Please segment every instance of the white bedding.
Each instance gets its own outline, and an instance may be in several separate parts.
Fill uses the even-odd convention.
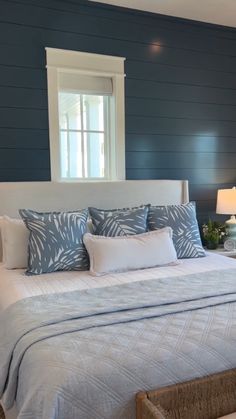
[[[38,276],[26,276],[23,270],[6,270],[0,263],[0,310],[3,310],[13,303],[24,298],[42,294],[56,293],[82,289],[86,289],[109,286],[130,282],[149,279],[171,277],[182,275],[187,275],[193,273],[224,269],[236,267],[236,259],[234,259],[209,253],[206,257],[197,259],[189,259],[181,260],[178,265],[141,270],[116,274],[111,274],[97,278],[90,275],[89,272],[61,272],[46,274]]]

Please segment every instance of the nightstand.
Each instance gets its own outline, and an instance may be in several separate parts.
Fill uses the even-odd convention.
[[[226,251],[223,246],[219,246],[217,249],[211,250],[205,248],[206,251],[210,253],[217,254],[228,257],[232,258],[236,258],[236,250],[230,251]]]

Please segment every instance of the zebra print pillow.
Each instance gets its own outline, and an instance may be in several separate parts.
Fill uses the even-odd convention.
[[[106,237],[125,236],[139,234],[143,233],[147,231],[147,217],[149,205],[141,206],[142,207],[120,209],[106,210],[94,208],[89,207],[89,212],[92,220],[93,226],[93,232],[95,235],[108,236]]]
[[[28,265],[27,274],[39,274],[48,273],[61,270],[87,270],[89,266],[87,252],[83,242],[83,236],[87,229],[87,224],[88,210],[83,210],[72,212],[62,212],[40,213],[29,210],[20,210],[19,212],[26,226],[30,232],[28,250]]]
[[[169,226],[173,229],[173,240],[176,250],[178,259],[187,258],[196,258],[205,256],[205,252],[202,246],[198,225],[196,217],[195,203],[191,202],[189,203],[180,205],[162,206],[151,206],[148,215],[148,224],[149,230],[153,230]]]

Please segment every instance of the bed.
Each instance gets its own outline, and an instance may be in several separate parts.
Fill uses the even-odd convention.
[[[25,276],[23,270],[7,270],[0,265],[0,329],[8,328],[7,340],[0,340],[0,387],[6,387],[2,402],[7,418],[80,419],[135,419],[135,394],[141,390],[150,390],[214,373],[235,368],[236,364],[236,280],[236,260],[208,253],[203,259],[184,259],[177,265],[107,275],[97,278],[86,272],[60,272],[35,276]],[[122,182],[82,185],[44,183],[28,184],[0,184],[0,214],[17,215],[18,207],[28,207],[39,210],[49,210],[79,208],[91,205],[110,208],[141,204],[149,202],[156,205],[177,204],[188,202],[188,182],[178,181],[127,181]]]

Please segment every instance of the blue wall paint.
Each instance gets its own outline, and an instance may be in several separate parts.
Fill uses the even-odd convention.
[[[0,181],[23,181],[50,180],[50,174],[45,57],[45,46],[123,56],[127,57],[126,64],[126,156],[127,179],[164,178],[185,178],[190,180],[191,199],[196,199],[201,219],[214,212],[216,191],[218,187],[231,187],[236,181],[236,30],[140,12],[136,12],[81,0],[0,0]]]

